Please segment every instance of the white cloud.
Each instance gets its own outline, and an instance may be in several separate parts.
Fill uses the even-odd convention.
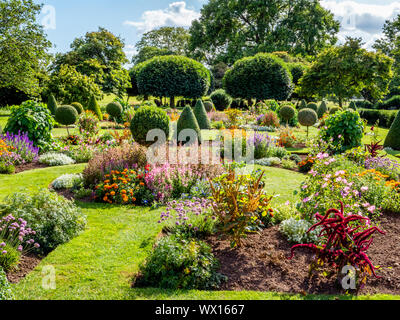
[[[181,1],[169,4],[168,8],[159,10],[145,11],[142,16],[140,21],[125,21],[124,24],[126,25],[135,27],[140,34],[144,33],[163,26],[171,26],[186,27],[190,26],[192,21],[200,17],[199,13],[186,7],[186,2]]]
[[[124,49],[124,51],[129,61],[131,61],[133,56],[137,54],[137,51],[135,45],[126,45]]]
[[[362,37],[365,43],[365,47],[371,48],[376,39],[380,38],[382,35],[382,29],[386,20],[390,20],[396,17],[400,12],[400,2],[394,2],[390,4],[376,4],[378,5],[358,3],[354,1],[348,1],[322,0],[321,5],[332,12],[337,20],[341,23],[341,28],[338,37],[340,42],[343,42],[347,36],[356,37]]]

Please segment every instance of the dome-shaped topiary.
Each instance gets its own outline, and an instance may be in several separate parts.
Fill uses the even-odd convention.
[[[163,109],[153,106],[141,106],[136,112],[131,122],[130,127],[131,132],[133,137],[135,141],[142,145],[151,145],[153,142],[146,141],[148,132],[154,129],[161,129],[165,134],[167,140],[169,137],[169,128],[170,120],[167,114]]]
[[[317,114],[319,119],[323,118],[323,117],[328,111],[328,109],[325,101],[322,101],[319,107],[318,106]]]
[[[309,127],[314,125],[317,123],[318,119],[317,113],[312,109],[306,108],[301,110],[300,110],[298,114],[298,120],[300,124],[307,127],[307,136],[308,138],[309,128]]]
[[[115,119],[119,118],[122,115],[123,109],[120,103],[116,101],[109,103],[106,107],[106,112]]]
[[[59,107],[58,107],[55,114],[55,118],[58,123],[65,125],[70,125],[75,124],[78,119],[78,114],[75,108],[69,105],[63,105]]]
[[[308,109],[311,109],[315,111],[316,113],[318,110],[318,106],[317,104],[312,102],[313,103],[309,103],[307,106]]]
[[[384,147],[389,147],[395,150],[400,150],[400,112],[398,112],[396,117],[393,123],[392,124],[384,143]]]
[[[57,102],[53,94],[50,94],[48,98],[47,107],[50,111],[53,116],[55,115],[55,112],[58,106]]]
[[[288,105],[285,105],[281,107],[279,111],[279,114],[281,118],[282,119],[288,123],[289,121],[295,117],[296,111],[292,106]]]
[[[206,112],[210,112],[214,110],[215,108],[213,103],[211,102],[213,101],[206,101],[205,100],[204,105]]]
[[[193,111],[199,126],[201,130],[210,130],[211,128],[210,122],[207,115],[203,102],[200,100],[198,100],[195,106]]]
[[[88,111],[89,110],[95,113],[95,114],[101,122],[103,120],[103,116],[99,105],[95,97],[93,96],[92,95],[89,101],[88,107]]]
[[[340,107],[334,106],[336,107],[331,107],[329,110],[329,114],[331,114],[331,115],[336,113],[337,112],[341,111],[342,109]]]
[[[80,103],[76,102],[72,102],[74,103],[71,103],[71,107],[72,105],[76,110],[79,116],[84,110],[83,107]]]
[[[232,102],[232,98],[222,89],[220,89],[213,92],[210,97],[215,107],[218,111],[223,111],[228,108],[229,108]]]
[[[182,142],[183,144],[187,143],[189,138],[187,136],[185,141],[180,141],[180,134],[183,130],[187,129],[191,129],[195,131],[197,135],[198,141],[201,142],[201,134],[199,125],[195,116],[190,106],[186,106],[183,111],[178,121],[177,126],[177,134],[178,142]]]

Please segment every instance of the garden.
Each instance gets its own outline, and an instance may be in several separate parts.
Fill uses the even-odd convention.
[[[70,52],[53,57],[46,76],[31,75],[24,93],[10,77],[6,87],[0,79],[0,300],[167,300],[243,300],[400,299],[400,98],[394,87],[397,64],[391,54],[363,49],[359,40],[349,38],[343,45],[329,46],[313,56],[278,50],[260,50],[210,65],[199,57],[158,51],[145,59],[141,55],[150,54],[148,49],[137,55],[130,70],[126,70],[122,39],[101,28],[72,43]],[[97,49],[103,49],[110,65],[102,65],[97,59]],[[10,0],[0,7],[0,12],[9,10],[12,3],[23,5],[17,0]],[[201,22],[209,18],[211,2],[205,5]],[[39,8],[31,4],[32,13]]]

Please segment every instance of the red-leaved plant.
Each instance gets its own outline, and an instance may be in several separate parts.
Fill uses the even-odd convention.
[[[349,265],[354,267],[357,273],[357,279],[360,279],[360,284],[364,285],[368,275],[372,274],[377,278],[381,278],[376,275],[375,269],[379,269],[373,265],[366,253],[373,241],[372,235],[376,232],[383,234],[386,233],[375,227],[368,228],[367,222],[371,222],[368,218],[357,215],[344,216],[344,206],[341,201],[341,210],[333,208],[327,211],[325,217],[317,213],[315,216],[319,222],[312,226],[307,232],[314,230],[318,227],[322,228],[319,237],[324,240],[322,245],[310,244],[299,244],[292,247],[290,260],[294,257],[294,251],[299,248],[306,248],[312,250],[315,254],[315,260],[311,266],[310,273],[314,268],[323,266],[324,264],[332,267],[336,270],[338,275],[342,271],[343,267]]]

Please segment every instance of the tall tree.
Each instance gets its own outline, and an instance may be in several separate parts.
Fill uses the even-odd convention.
[[[139,50],[138,54],[134,55],[132,59],[132,64],[136,65],[152,58],[156,56],[175,55],[175,53],[167,49],[161,49],[154,47],[145,46]]]
[[[286,51],[296,54],[309,55],[315,55],[323,49],[336,43],[336,34],[339,30],[339,23],[334,20],[333,14],[321,7],[318,0],[211,0],[202,8],[200,19],[193,22],[190,31],[191,36],[189,44],[189,50],[194,57],[208,62],[222,56],[224,61],[229,64],[244,56],[253,55],[259,52]]]
[[[66,64],[75,67],[77,71],[86,76],[94,76],[96,82],[102,89],[106,93],[114,93],[120,96],[125,93],[126,89],[130,87],[130,79],[128,71],[122,66],[129,62],[123,50],[125,46],[123,40],[105,29],[100,27],[97,32],[88,32],[84,37],[75,39],[71,45],[72,50],[64,54],[58,54],[53,67],[55,71],[59,71],[62,65]]]
[[[190,36],[188,31],[182,27],[162,27],[148,32],[143,35],[140,41],[137,42],[136,47],[139,52],[146,47],[153,47],[171,52],[177,55],[185,55],[187,51],[188,44]]]
[[[47,40],[42,26],[36,22],[36,16],[40,13],[42,6],[36,4],[31,0],[2,0],[0,3],[0,91],[19,91],[29,95],[38,95],[40,92],[40,80],[45,72],[50,56],[46,51],[52,44]]]
[[[345,99],[349,99],[356,95],[360,95],[363,91],[367,91],[373,100],[377,100],[384,96],[388,90],[388,86],[393,76],[392,70],[393,60],[387,56],[381,53],[370,52],[362,48],[361,39],[347,38],[346,43],[342,46],[334,47],[327,49],[319,55],[316,60],[306,72],[299,82],[299,86],[297,90],[300,95],[323,98],[328,95],[334,94],[339,102],[341,108]]]

